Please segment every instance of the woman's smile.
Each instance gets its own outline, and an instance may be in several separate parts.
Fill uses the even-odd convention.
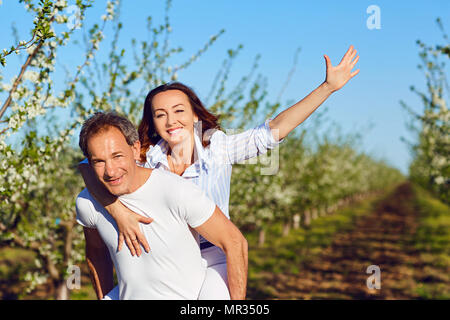
[[[183,129],[182,127],[175,127],[177,128],[173,128],[166,131],[171,135],[171,136],[179,134]]]

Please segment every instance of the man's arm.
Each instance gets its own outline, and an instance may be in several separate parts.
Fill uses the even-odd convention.
[[[91,277],[92,284],[97,295],[98,299],[102,299],[108,292],[112,290],[114,286],[113,273],[113,266],[108,249],[96,229],[88,228],[84,227],[84,231],[86,242],[86,258]]]
[[[228,287],[229,285],[230,296],[232,300],[241,300],[245,299],[246,293],[248,262],[248,243],[237,227],[224,215],[220,209],[216,206],[213,215],[204,223],[194,229],[200,234],[209,241],[223,250],[226,255],[227,263]]]

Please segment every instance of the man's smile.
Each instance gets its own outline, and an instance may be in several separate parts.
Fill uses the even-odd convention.
[[[121,177],[115,178],[105,179],[105,182],[110,185],[115,186],[120,184],[123,180],[123,176],[119,176]]]

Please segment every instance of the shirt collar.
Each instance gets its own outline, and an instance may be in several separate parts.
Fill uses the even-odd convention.
[[[147,163],[150,167],[151,168],[155,168],[160,163],[164,165],[168,168],[169,168],[168,162],[167,159],[167,153],[169,149],[168,143],[164,140],[160,139],[158,143],[155,145],[150,147],[146,154]]]

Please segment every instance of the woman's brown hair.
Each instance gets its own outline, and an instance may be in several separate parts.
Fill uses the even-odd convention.
[[[205,108],[200,100],[193,90],[187,86],[179,82],[171,82],[159,86],[151,90],[145,99],[144,105],[143,116],[138,128],[139,138],[141,145],[141,153],[140,151],[141,162],[146,162],[146,153],[149,147],[157,144],[161,138],[156,131],[153,120],[153,116],[152,103],[154,96],[161,92],[172,90],[178,90],[183,92],[188,98],[194,113],[198,117],[201,122],[202,128],[202,137],[204,137],[204,133],[208,130],[213,129],[221,129],[218,123],[219,118],[211,113]],[[202,138],[202,143],[203,147],[208,146],[210,141]]]

